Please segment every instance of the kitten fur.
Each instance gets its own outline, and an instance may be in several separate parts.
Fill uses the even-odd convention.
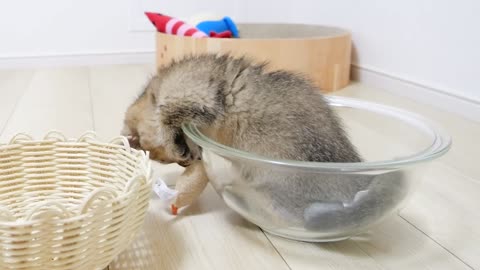
[[[152,77],[142,93],[126,111],[123,135],[134,137],[132,144],[151,153],[151,159],[166,163],[175,162],[185,167],[201,156],[201,149],[190,141],[183,133],[181,127],[182,123],[193,123],[205,134],[222,144],[238,149],[272,158],[304,161],[327,162],[360,162],[361,158],[348,138],[339,118],[329,106],[320,92],[309,80],[301,75],[286,71],[267,71],[266,64],[257,64],[245,58],[237,58],[227,55],[207,55],[190,56],[162,68]],[[314,174],[309,177],[290,175],[253,167],[235,164],[243,179],[256,187],[250,198],[265,199],[262,194],[271,194],[272,208],[264,213],[266,219],[276,219],[280,215],[287,220],[295,220],[310,227],[321,226],[333,229],[340,224],[356,217],[347,211],[335,216],[336,209],[343,206],[342,201],[351,201],[358,192],[367,188],[372,181],[371,176],[358,175],[349,181],[341,181],[334,175],[327,175],[320,180]],[[246,194],[236,194],[233,188],[231,196],[246,208],[254,208],[253,200],[241,200]],[[324,204],[316,202],[339,200],[326,209],[322,208]],[[385,186],[378,186],[378,190],[385,192]],[[383,199],[377,197],[375,204]]]

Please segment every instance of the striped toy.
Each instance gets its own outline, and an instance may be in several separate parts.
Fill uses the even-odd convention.
[[[208,35],[192,26],[178,19],[167,16],[162,14],[149,12],[145,12],[145,14],[159,32],[167,34],[171,34],[181,36],[190,36],[196,38],[203,38],[208,37]]]

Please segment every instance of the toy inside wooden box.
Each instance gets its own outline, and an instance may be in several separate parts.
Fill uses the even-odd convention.
[[[268,61],[270,70],[285,69],[300,72],[309,76],[323,92],[329,92],[341,89],[348,85],[350,79],[351,57],[351,36],[348,31],[335,27],[300,24],[258,24],[254,23],[242,24],[235,24],[228,16],[215,21],[204,21],[194,25],[171,17],[156,13],[146,13],[150,20],[157,28],[156,47],[156,60],[157,66],[167,65],[174,59],[179,59],[185,56],[206,53],[229,53],[236,56],[248,56],[261,62]]]

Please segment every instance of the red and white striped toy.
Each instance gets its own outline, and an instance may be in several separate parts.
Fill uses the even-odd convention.
[[[145,12],[145,14],[159,32],[181,36],[189,36],[197,38],[201,38],[208,37],[208,35],[192,26],[178,19],[167,16],[162,14],[149,12]]]

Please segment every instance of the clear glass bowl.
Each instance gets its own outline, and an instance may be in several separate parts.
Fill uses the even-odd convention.
[[[358,163],[324,163],[274,159],[238,150],[218,143],[203,134],[193,125],[184,125],[183,129],[189,138],[203,149],[202,157],[211,183],[229,207],[267,232],[292,239],[312,242],[333,241],[345,239],[361,232],[399,209],[420,181],[422,173],[429,163],[447,152],[451,144],[451,139],[437,125],[414,113],[383,105],[343,97],[327,96],[328,102],[342,119],[350,138],[365,161]]]

